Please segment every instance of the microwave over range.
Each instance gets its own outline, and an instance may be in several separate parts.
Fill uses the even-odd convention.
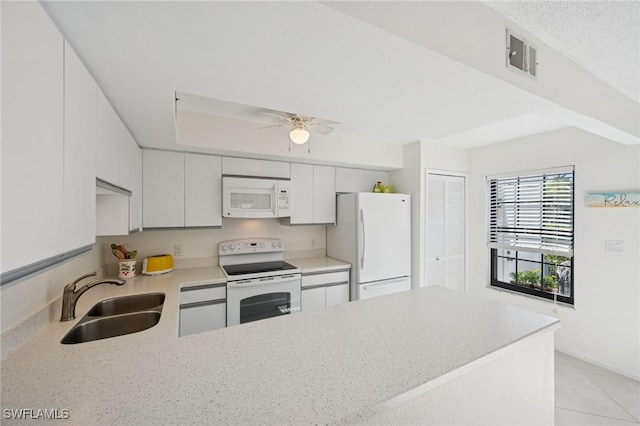
[[[222,182],[223,188],[223,217],[236,218],[274,218],[290,216],[290,181],[278,179],[228,176],[223,176]]]

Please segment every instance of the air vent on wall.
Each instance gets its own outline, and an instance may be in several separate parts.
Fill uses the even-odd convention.
[[[537,48],[523,38],[507,29],[507,35],[506,40],[507,46],[506,50],[507,54],[506,64],[508,69],[523,73],[537,80],[537,71],[538,67],[537,56]]]

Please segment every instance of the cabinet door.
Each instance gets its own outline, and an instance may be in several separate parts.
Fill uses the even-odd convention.
[[[96,122],[96,84],[69,44],[65,43],[64,54],[65,65],[64,80],[64,165],[63,241],[62,250],[68,251],[95,243],[96,205],[95,162],[86,160],[95,158]]]
[[[335,167],[319,166],[313,166],[313,219],[313,223],[320,224],[335,224],[336,218],[336,194]]]
[[[427,174],[427,220],[426,285],[438,285],[465,292],[465,279],[464,275],[465,263],[465,178],[460,176],[451,176],[435,174]]]
[[[324,286],[318,287],[306,289],[303,288],[301,291],[301,312],[308,312],[312,310],[323,308],[326,306],[325,293],[325,288]]]
[[[128,222],[128,231],[137,231],[141,229],[142,225],[142,151],[124,125],[122,125],[122,136],[121,147],[119,150],[119,186],[130,190],[132,194],[129,201]]]
[[[96,130],[97,134],[96,139],[96,177],[115,185],[120,185],[118,173],[119,171],[119,142],[121,137],[121,133],[120,129],[121,123],[119,118],[109,102],[100,89],[97,89],[96,112]]]
[[[226,302],[215,301],[208,303],[180,306],[179,333],[179,337],[226,327]]]
[[[291,197],[290,224],[311,224],[314,220],[314,166],[305,164],[291,163]]]
[[[349,285],[347,282],[346,284],[326,286],[326,306],[330,306],[339,304],[349,302]]]
[[[142,202],[143,198],[142,189],[143,184],[142,181],[142,151],[133,138],[131,137],[128,150],[128,160],[129,168],[127,174],[129,181],[127,189],[131,190],[132,194],[130,201],[130,231],[138,231],[142,229]]]
[[[180,153],[148,150],[143,150],[143,224],[144,228],[165,227],[184,227],[184,154]]]
[[[217,226],[222,226],[221,200],[222,202],[221,157],[207,155],[185,154],[185,226],[190,227]]]
[[[38,2],[1,2],[2,44],[1,54],[2,118],[1,192],[2,202],[2,271],[5,272],[61,253],[63,200],[63,38]]]

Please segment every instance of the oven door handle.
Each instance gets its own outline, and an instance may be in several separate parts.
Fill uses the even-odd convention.
[[[282,284],[296,281],[301,282],[301,276],[288,276],[286,277],[274,277],[256,278],[248,280],[242,280],[227,282],[227,288],[243,288],[259,286],[267,286],[275,284]]]

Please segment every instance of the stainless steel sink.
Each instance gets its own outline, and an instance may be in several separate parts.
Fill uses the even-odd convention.
[[[67,333],[61,341],[64,344],[73,344],[87,342],[139,332],[151,328],[159,322],[161,313],[154,311],[146,311],[92,319],[85,322],[80,322]]]
[[[164,304],[165,297],[164,293],[149,293],[106,299],[99,302],[90,309],[86,316],[105,316],[118,315],[135,312],[144,311],[156,308]]]
[[[61,339],[61,344],[76,344],[119,336],[138,332],[148,329],[156,325],[160,319],[165,298],[164,293],[149,293],[108,299],[99,302],[91,308],[87,314]]]

